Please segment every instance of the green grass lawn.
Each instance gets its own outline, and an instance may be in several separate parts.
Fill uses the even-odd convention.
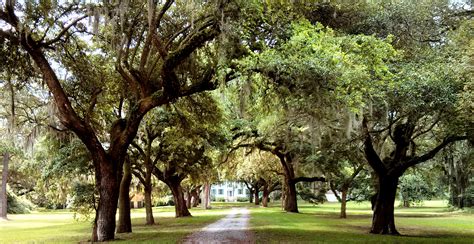
[[[396,210],[396,219],[399,230],[405,236],[399,237],[369,235],[368,231],[370,227],[371,217],[370,205],[366,203],[361,204],[349,203],[348,208],[348,220],[338,219],[339,204],[329,203],[317,206],[306,204],[300,204],[300,214],[283,213],[278,203],[269,208],[256,207],[246,203],[213,203],[213,210],[204,210],[197,208],[190,210],[194,217],[190,218],[174,218],[174,207],[165,207],[153,208],[157,226],[146,226],[144,209],[132,210],[133,234],[117,234],[117,242],[124,243],[146,242],[151,243],[174,243],[179,242],[187,235],[221,218],[230,212],[230,207],[251,207],[251,227],[255,234],[258,243],[278,242],[283,243],[345,242],[396,243],[474,243],[474,214],[465,211],[449,212],[445,203],[432,201],[427,203],[422,207]],[[86,241],[90,239],[91,226],[89,222],[78,222],[73,219],[73,213],[65,211],[53,211],[49,212],[38,212],[22,215],[9,215],[10,220],[0,222],[0,243],[76,243]]]
[[[395,215],[397,227],[403,236],[385,236],[368,234],[370,228],[372,211],[369,203],[348,203],[348,219],[339,219],[339,203],[328,203],[317,206],[306,204],[299,204],[300,214],[282,212],[280,206],[274,206],[266,209],[262,208],[252,208],[251,226],[256,234],[256,238],[259,243],[313,243],[318,242],[337,243],[352,242],[375,243],[474,243],[474,215],[468,211],[449,212],[445,204],[440,201],[426,202],[423,207],[397,208]]]
[[[31,214],[13,215],[9,215],[9,221],[0,221],[0,243],[73,243],[84,242],[90,239],[91,235],[91,226],[90,222],[84,221],[77,221],[73,219],[73,213],[66,211],[51,211],[49,212],[36,212]],[[213,209],[205,211],[196,207],[190,210],[194,217],[180,218],[174,218],[174,207],[164,207],[154,208],[154,216],[157,224],[153,226],[145,226],[145,209],[136,209],[132,210],[132,217],[133,233],[127,234],[116,234],[117,242],[126,243],[146,242],[153,243],[174,243],[180,241],[187,235],[198,230],[208,224],[218,220],[224,216],[230,211],[230,207],[224,207],[220,204],[213,207]]]

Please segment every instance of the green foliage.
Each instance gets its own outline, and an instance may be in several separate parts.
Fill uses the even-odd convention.
[[[406,174],[400,178],[399,183],[399,192],[401,201],[405,202],[409,204],[413,203],[418,204],[425,200],[430,200],[434,194],[433,187],[428,184],[420,175],[416,174]]]
[[[326,193],[328,189],[325,187],[319,187],[315,192],[313,189],[311,185],[312,184],[306,184],[302,183],[304,184],[297,184],[297,193],[301,199],[313,204],[320,204],[326,201],[327,201],[325,194]]]
[[[315,101],[323,93],[334,96],[339,100],[346,103],[351,107],[356,107],[364,103],[364,97],[379,95],[378,91],[385,86],[392,79],[393,75],[390,71],[388,64],[396,58],[398,52],[390,45],[391,37],[384,40],[371,36],[358,35],[354,36],[337,34],[333,29],[323,27],[321,24],[313,25],[306,21],[302,21],[293,25],[293,32],[291,38],[285,43],[273,49],[267,49],[261,53],[256,54],[240,62],[240,66],[251,74],[256,71],[265,74],[267,78],[278,85],[278,91],[286,95],[296,92],[306,96],[305,103]]]
[[[237,199],[237,202],[248,202],[249,200],[249,198],[247,197],[237,197],[236,201]]]
[[[157,200],[155,206],[159,207],[160,206],[174,206],[175,204],[174,205],[174,200],[172,199],[170,199],[165,201],[161,200]]]
[[[74,218],[79,220],[81,217],[87,220],[93,219],[94,211],[97,205],[97,200],[94,184],[75,181],[72,187],[71,197],[69,200],[69,206],[74,212]]]
[[[347,199],[353,201],[357,202],[370,201],[376,192],[373,186],[373,179],[366,172],[362,175],[364,176],[359,176],[353,183],[353,184],[350,189],[350,194]]]
[[[223,197],[216,197],[215,201],[218,202],[225,202],[225,198]]]
[[[67,205],[68,195],[83,192],[80,188],[81,184],[89,184],[88,176],[92,174],[90,156],[85,147],[75,136],[66,132],[59,133],[55,132],[49,132],[46,136],[42,137],[36,145],[36,149],[34,153],[34,158],[24,165],[22,171],[27,174],[36,176],[34,187],[35,192],[30,195],[38,205],[55,209],[58,208],[63,208]],[[93,201],[88,201],[85,200],[76,202],[86,204],[85,208],[89,209]],[[88,215],[87,211],[82,211],[77,204],[73,207],[83,214]]]
[[[465,201],[464,206],[469,207],[474,207],[474,177],[471,177],[469,187],[466,189],[465,194]]]
[[[28,200],[24,197],[20,197],[18,196],[12,191],[7,186],[7,213],[10,214],[24,214],[28,213],[35,208],[35,205]]]

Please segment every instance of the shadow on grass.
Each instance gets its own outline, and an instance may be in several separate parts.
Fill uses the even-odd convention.
[[[419,213],[403,212],[404,213],[396,212],[395,213],[395,217],[412,218],[437,218],[448,217],[447,213],[451,213],[447,211],[440,213],[423,212]],[[309,212],[300,211],[299,215],[300,214],[312,215],[321,217],[326,218],[339,218],[340,215],[339,212],[321,210],[316,212],[314,211],[307,211]],[[355,213],[351,213],[349,210],[347,213],[347,218],[363,218],[372,217],[372,211],[364,211],[364,213],[357,211]]]
[[[434,225],[440,220],[430,220],[437,216],[429,215],[419,215],[408,214],[408,217],[417,217],[427,220],[425,223],[412,222],[407,225],[405,220],[403,225],[399,225],[399,230],[402,234],[401,236],[379,235],[369,234],[371,218],[372,214],[349,215],[347,219],[341,219],[336,213],[325,213],[315,212],[294,214],[289,214],[279,211],[259,212],[252,213],[252,225],[257,237],[258,241],[263,243],[270,242],[296,243],[301,242],[360,242],[379,243],[383,242],[422,243],[473,243],[474,237],[474,232],[459,232],[457,228],[452,229],[448,227]],[[398,215],[395,217],[407,218]],[[450,216],[441,215],[441,218]]]

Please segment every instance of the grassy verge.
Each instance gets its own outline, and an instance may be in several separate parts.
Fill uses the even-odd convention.
[[[198,230],[208,224],[218,220],[230,212],[231,207],[249,207],[251,211],[251,227],[255,234],[258,243],[316,243],[320,242],[335,243],[349,242],[378,243],[474,243],[474,214],[470,211],[462,211],[449,212],[443,202],[427,202],[424,206],[406,209],[396,208],[396,219],[399,230],[404,236],[399,237],[372,235],[368,234],[371,221],[371,215],[370,204],[366,203],[359,204],[353,203],[348,203],[348,219],[339,219],[339,204],[329,203],[317,206],[306,204],[300,204],[300,214],[284,213],[277,204],[269,208],[256,207],[252,204],[244,203],[213,203],[213,209],[205,211],[196,207],[191,210],[194,217],[188,218],[174,218],[174,207],[164,207],[154,208],[154,215],[158,225],[146,226],[144,209],[132,210],[133,233],[116,235],[116,242],[123,243],[174,243],[179,242],[189,234]],[[0,243],[75,243],[89,240],[90,236],[91,226],[89,222],[78,222],[73,219],[73,213],[65,211],[52,211],[20,215],[9,215],[10,221],[0,222]]]
[[[0,221],[0,243],[71,243],[84,242],[90,239],[91,226],[90,222],[84,221],[77,222],[73,218],[73,213],[66,211],[51,211],[47,212],[36,212],[31,214],[17,215],[9,215],[9,221]],[[164,207],[154,208],[154,216],[157,224],[153,226],[145,226],[145,209],[132,210],[132,217],[133,233],[116,235],[117,241],[115,242],[126,243],[148,242],[151,243],[175,243],[180,241],[187,235],[198,230],[208,224],[218,220],[227,214],[231,209],[224,204],[218,204],[210,210],[204,210],[197,208],[190,209],[194,217],[182,218],[174,218],[174,207]]]
[[[424,206],[405,209],[397,208],[396,213],[396,223],[403,236],[384,236],[368,234],[371,222],[371,212],[369,203],[348,203],[348,219],[339,219],[339,204],[332,203],[316,206],[305,204],[300,205],[300,214],[284,213],[278,205],[268,208],[252,208],[251,226],[259,243],[325,243],[362,242],[367,243],[474,243],[474,216],[468,212],[448,212],[444,204],[437,202],[431,202]]]

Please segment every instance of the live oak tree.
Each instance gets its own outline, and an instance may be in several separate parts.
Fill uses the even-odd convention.
[[[161,136],[168,122],[168,117],[166,113],[158,113],[154,111],[148,115],[145,120],[145,126],[141,126],[137,136],[132,144],[134,146],[129,150],[132,158],[132,173],[140,182],[144,186],[146,217],[146,225],[153,225],[155,222],[152,210],[153,171],[156,163],[153,159],[154,153],[152,146],[154,140]]]
[[[293,26],[293,34],[289,40],[277,47],[258,53],[239,62],[240,67],[244,72],[242,87],[248,90],[254,100],[248,114],[255,114],[254,121],[264,129],[247,129],[246,133],[238,132],[235,138],[245,134],[248,140],[253,137],[251,142],[240,145],[251,144],[258,148],[272,153],[280,159],[282,165],[289,197],[285,210],[297,212],[295,185],[298,181],[294,170],[296,161],[304,162],[318,147],[327,130],[333,127],[347,128],[349,136],[354,126],[355,116],[351,109],[363,103],[363,97],[376,92],[378,88],[383,86],[391,76],[386,63],[394,57],[395,51],[388,42],[380,40],[374,37],[361,35],[351,36],[336,33],[332,30],[321,25],[313,25],[304,21]],[[342,120],[333,113],[343,108],[349,119]],[[334,124],[329,123],[334,117],[338,122]],[[321,178],[311,178],[307,180],[321,180]]]
[[[474,177],[472,170],[474,162],[473,158],[474,156],[473,144],[469,142],[458,142],[450,145],[438,156],[436,160],[442,173],[440,182],[448,186],[449,200],[449,204],[455,207],[460,208],[469,207],[474,205],[474,196],[473,191],[474,187],[473,183]]]
[[[155,107],[172,102],[176,98],[215,88],[213,74],[217,63],[210,61],[193,66],[200,71],[183,79],[181,65],[194,58],[194,53],[208,42],[216,38],[220,32],[220,25],[226,14],[225,6],[220,2],[209,2],[190,11],[182,11],[181,2],[167,1],[160,5],[150,1],[148,5],[143,3],[98,4],[86,4],[45,2],[21,4],[8,0],[0,9],[0,20],[5,27],[0,30],[1,40],[9,40],[12,47],[25,50],[34,62],[53,96],[61,123],[76,134],[85,145],[92,156],[100,198],[97,213],[97,237],[99,241],[110,240],[114,238],[116,208],[119,194],[119,177],[128,147],[136,134],[141,120],[148,111]],[[95,34],[90,38],[102,48],[96,50],[102,53],[106,60],[116,67],[116,75],[121,78],[121,87],[127,92],[123,100],[117,101],[125,112],[109,128],[107,143],[108,147],[100,140],[90,119],[90,113],[100,101],[100,95],[106,91],[97,86],[86,94],[90,101],[82,115],[75,102],[71,101],[65,88],[67,82],[61,79],[60,70],[69,70],[81,65],[90,67],[94,77],[104,77],[99,66],[89,59],[92,51],[80,51],[87,43],[81,41],[84,35],[91,32]],[[68,64],[57,58],[52,66],[53,57],[59,52],[73,52],[73,57],[83,57],[76,63]],[[94,23],[91,29],[85,25],[87,17],[94,18]],[[79,85],[83,77],[76,76],[69,82]],[[103,26],[104,21],[110,25]]]
[[[374,212],[371,232],[378,234],[399,234],[395,226],[393,211],[395,196],[399,180],[408,168],[415,166],[431,159],[444,148],[456,141],[468,139],[468,122],[459,117],[456,107],[458,100],[458,95],[462,90],[463,79],[459,79],[452,66],[439,59],[443,54],[439,52],[435,52],[438,57],[430,57],[422,63],[413,63],[405,64],[405,70],[399,75],[403,83],[387,94],[388,107],[381,106],[379,111],[372,117],[375,123],[369,128],[368,119],[364,119],[363,128],[365,135],[365,154],[368,162],[378,176],[378,192]],[[390,144],[380,147],[389,138]],[[371,134],[377,135],[376,142]],[[430,134],[436,136],[431,138]],[[435,65],[433,62],[440,62]]]
[[[404,207],[409,207],[413,204],[421,203],[424,200],[430,200],[434,195],[433,187],[429,185],[423,177],[423,175],[416,172],[410,172],[400,177],[399,186],[400,205]]]
[[[33,132],[30,129],[32,125],[28,119],[29,110],[26,112],[24,104],[28,104],[34,106],[38,104],[38,99],[33,95],[29,89],[32,81],[36,78],[30,70],[32,67],[25,52],[17,50],[9,50],[10,42],[7,40],[0,39],[0,86],[1,90],[0,101],[0,119],[1,125],[0,129],[1,135],[0,154],[2,157],[1,171],[0,202],[0,218],[7,219],[7,182],[10,177],[11,159],[16,155],[19,160],[20,150],[24,141],[27,140],[29,133],[34,133],[35,127],[33,126]]]
[[[351,196],[352,186],[356,184],[358,180],[357,177],[364,171],[365,161],[363,156],[362,145],[360,145],[359,140],[353,140],[356,142],[352,142],[343,137],[344,139],[337,138],[341,141],[328,141],[326,144],[326,148],[322,149],[317,156],[316,163],[320,163],[319,167],[326,173],[329,187],[341,204],[340,214],[340,218],[346,218],[346,205],[349,200],[351,200]]]
[[[396,228],[393,213],[393,206],[399,178],[409,168],[431,159],[444,148],[459,140],[465,140],[472,137],[472,122],[456,107],[463,107],[462,96],[470,93],[467,88],[472,81],[468,65],[466,48],[471,45],[459,40],[459,36],[471,35],[463,26],[469,26],[472,20],[462,21],[473,12],[459,8],[442,1],[436,1],[432,4],[426,1],[423,9],[413,5],[406,6],[400,3],[394,4],[384,16],[392,21],[382,18],[377,22],[393,29],[397,26],[405,26],[409,31],[398,29],[402,33],[395,33],[397,47],[404,51],[402,58],[393,69],[396,74],[397,86],[385,91],[385,99],[374,101],[376,113],[369,117],[363,125],[365,133],[365,152],[367,160],[378,176],[378,194],[376,200],[371,232],[377,234],[399,234]],[[379,25],[373,23],[373,31],[383,35]],[[368,121],[374,121],[373,126],[368,127]]]
[[[276,190],[281,190],[281,180],[280,178],[283,174],[281,167],[276,157],[270,153],[251,147],[246,147],[235,150],[230,150],[230,155],[226,155],[226,162],[221,173],[225,179],[234,181],[243,182],[246,186],[249,193],[249,202],[251,203],[255,201],[255,205],[260,205],[259,197],[261,191],[262,193],[262,207],[268,207],[269,197],[270,193]]]
[[[219,124],[221,116],[217,106],[212,97],[208,94],[203,94],[178,100],[173,106],[153,111],[147,119],[144,128],[144,138],[138,141],[133,143],[133,147],[139,151],[141,159],[144,163],[145,168],[134,167],[135,175],[143,182],[147,182],[142,176],[146,177],[148,170],[146,167],[150,167],[150,172],[158,179],[166,184],[170,189],[173,195],[175,202],[176,217],[190,216],[184,196],[183,188],[181,184],[184,179],[196,174],[200,174],[212,166],[213,156],[213,150],[223,143],[223,138]]]

